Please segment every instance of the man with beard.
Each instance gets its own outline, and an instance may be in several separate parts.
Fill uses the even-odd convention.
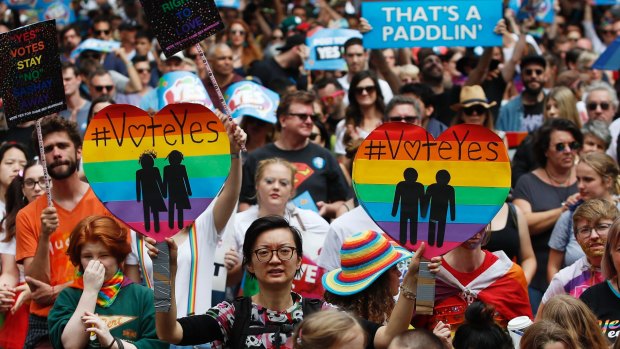
[[[501,107],[496,128],[503,131],[520,131],[533,132],[543,124],[544,94],[543,87],[546,81],[546,61],[542,56],[536,55],[531,55],[523,58],[521,62],[521,77],[524,87],[523,92]]]
[[[76,271],[66,254],[70,233],[80,220],[91,215],[110,215],[86,182],[81,181],[78,174],[79,163],[82,153],[82,142],[74,123],[60,117],[52,116],[42,120],[41,124],[45,157],[49,174],[52,179],[51,193],[54,205],[48,207],[46,195],[43,195],[18,212],[16,220],[16,259],[18,263],[23,264],[27,282],[32,293],[32,301],[30,305],[29,330],[24,348],[33,348],[37,346],[51,347],[48,336],[47,316],[58,294],[72,282]],[[128,275],[133,280],[137,280],[134,275]],[[128,263],[135,265],[135,261]]]
[[[75,63],[74,60],[70,56],[71,52],[81,43],[82,39],[79,28],[76,24],[71,24],[62,29],[60,36],[62,41],[62,49],[63,53],[60,60]]]
[[[592,199],[580,205],[573,214],[573,227],[575,239],[586,254],[571,265],[560,270],[553,278],[543,297],[537,314],[540,314],[545,303],[557,294],[568,294],[578,299],[582,293],[591,286],[604,281],[605,277],[601,274],[601,264],[609,230],[614,221],[620,214],[614,203],[603,199]]]
[[[431,88],[433,93],[432,98],[432,104],[435,108],[433,117],[446,125],[451,125],[455,114],[450,108],[450,106],[459,102],[461,86],[455,85],[449,87],[444,84],[444,68],[443,63],[438,54],[431,49],[421,49],[417,55],[420,68],[420,74],[421,82]],[[482,82],[469,76],[464,85],[482,84]]]

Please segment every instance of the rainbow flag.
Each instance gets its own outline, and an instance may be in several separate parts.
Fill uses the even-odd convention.
[[[96,114],[89,124],[85,135],[83,148],[84,170],[91,187],[109,211],[136,231],[160,241],[177,233],[181,227],[189,226],[208,206],[219,191],[229,173],[231,160],[229,141],[224,125],[213,112],[201,105],[189,103],[169,104],[153,117],[139,108],[129,105],[111,105]],[[177,222],[181,211],[182,222]],[[159,225],[155,221],[156,215],[159,219]]]
[[[378,127],[366,138],[357,151],[353,166],[353,179],[355,192],[362,206],[379,226],[393,239],[411,250],[416,250],[422,240],[426,242],[425,257],[441,255],[458,246],[486,227],[503,204],[510,189],[511,177],[510,161],[502,140],[493,132],[481,126],[471,125],[459,125],[449,128],[436,140],[421,127],[400,123],[387,123]],[[412,240],[411,225],[417,226],[417,232]],[[403,235],[401,240],[401,228],[404,228]]]

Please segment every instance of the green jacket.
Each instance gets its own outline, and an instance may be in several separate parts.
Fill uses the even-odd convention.
[[[155,326],[155,315],[153,297],[153,290],[136,284],[130,284],[121,288],[121,289],[113,304],[107,308],[96,306],[95,312],[107,322],[110,332],[113,336],[134,344],[139,348],[168,349],[170,344],[158,341]],[[65,327],[75,310],[82,294],[82,290],[69,287],[62,290],[48,316],[49,335],[53,348],[62,348],[61,337]],[[98,341],[94,341],[94,346],[89,342],[88,348],[98,347]]]

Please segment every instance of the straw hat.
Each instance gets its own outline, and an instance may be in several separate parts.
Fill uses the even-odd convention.
[[[456,111],[475,105],[481,105],[488,109],[496,105],[496,101],[489,103],[484,91],[480,85],[475,85],[471,86],[466,86],[462,87],[460,94],[460,102],[451,106],[452,110]]]
[[[384,236],[374,231],[370,230],[354,234],[346,239],[340,250],[341,268],[333,270],[323,275],[323,285],[325,289],[334,294],[345,296],[361,292],[386,271],[399,262],[412,257],[411,253],[402,248],[395,248],[393,244]]]

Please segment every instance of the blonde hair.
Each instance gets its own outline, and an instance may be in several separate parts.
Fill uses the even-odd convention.
[[[582,127],[581,120],[579,116],[577,108],[576,109],[577,100],[572,91],[568,88],[563,86],[553,88],[546,96],[543,103],[545,107],[543,110],[543,116],[545,120],[549,119],[546,106],[552,98],[557,104],[559,111],[560,118],[566,119],[571,121],[580,128]]]
[[[366,346],[367,337],[357,318],[344,311],[339,311],[334,309],[317,312],[305,318],[294,331],[293,338],[293,349],[326,349],[340,341],[348,340],[356,334],[351,330],[358,328],[365,338],[364,342]]]
[[[291,174],[291,178],[290,179],[292,188],[291,197],[294,197],[295,180],[295,176],[297,171],[296,167],[288,161],[277,157],[265,159],[258,162],[255,174],[255,185],[258,185],[259,181],[263,178],[266,168],[271,165],[279,164],[285,167],[290,170]]]
[[[610,280],[617,276],[618,272],[615,267],[611,253],[616,247],[620,238],[620,220],[616,220],[609,229],[603,257],[601,265],[602,272],[606,279]]]
[[[585,154],[580,158],[579,163],[584,163],[593,169],[601,177],[609,179],[612,185],[611,190],[611,194],[620,194],[620,168],[614,159],[607,154],[595,152],[590,152],[592,153]]]
[[[599,326],[597,318],[587,305],[580,300],[568,295],[557,295],[550,299],[543,308],[541,314],[541,319],[550,320],[567,329],[571,337],[583,348],[596,349],[607,349],[608,345],[607,340],[604,338]]]
[[[520,341],[520,349],[544,349],[547,344],[557,342],[563,343],[567,349],[579,349],[578,345],[567,330],[556,323],[548,320],[541,320],[543,321],[538,321],[528,327]]]
[[[577,231],[577,221],[583,219],[593,223],[601,220],[602,219],[608,219],[614,221],[620,214],[615,204],[615,203],[602,199],[591,199],[580,205],[575,211],[573,215],[573,228],[576,235]]]
[[[403,77],[409,77],[413,79],[414,80],[418,79],[420,71],[418,67],[412,64],[405,64],[407,65],[397,66],[394,68],[395,72],[400,79],[403,79]]]

